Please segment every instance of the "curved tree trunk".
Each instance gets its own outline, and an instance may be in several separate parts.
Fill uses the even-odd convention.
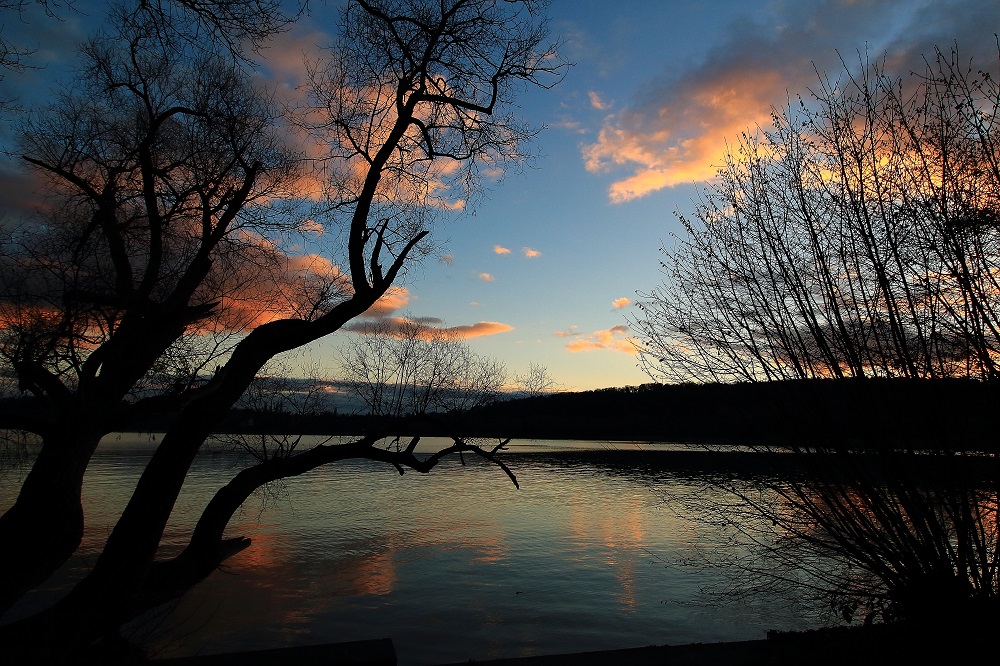
[[[70,558],[79,545],[83,536],[84,520],[81,495],[84,474],[88,463],[102,435],[96,433],[67,432],[67,428],[45,438],[37,458],[23,484],[17,500],[0,519],[0,617],[28,591],[43,582]]]
[[[120,625],[135,615],[143,606],[142,598],[162,535],[195,455],[267,361],[276,354],[322,336],[364,311],[384,292],[384,288],[353,297],[336,308],[323,319],[307,322],[300,320],[283,320],[260,326],[239,344],[227,364],[197,398],[188,403],[161,441],[140,478],[132,495],[91,572],[46,615],[45,631],[61,638],[67,654],[77,654],[95,641],[116,636]]]

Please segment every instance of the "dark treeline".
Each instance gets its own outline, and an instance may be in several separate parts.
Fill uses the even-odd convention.
[[[479,436],[548,439],[683,441],[743,444],[822,445],[837,443],[863,446],[973,450],[996,449],[993,419],[1000,391],[993,385],[972,380],[867,379],[863,380],[792,380],[772,383],[647,385],[550,394],[502,401],[464,413],[397,419],[404,434]],[[258,432],[335,435],[356,435],[386,429],[387,417],[319,411],[305,414],[234,409],[218,428],[218,432]],[[172,425],[170,415],[157,420],[121,422],[120,430],[162,431]],[[24,399],[21,409],[31,411],[31,401]]]
[[[995,446],[992,418],[997,402],[997,388],[971,380],[930,380],[870,379],[866,380],[795,380],[767,383],[684,385],[652,384],[575,393],[562,393],[498,403],[467,415],[476,434],[516,437],[794,444],[824,444],[835,441],[863,445],[973,449]]]

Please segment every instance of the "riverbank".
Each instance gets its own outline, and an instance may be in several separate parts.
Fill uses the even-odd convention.
[[[721,643],[651,646],[630,649],[469,662],[481,666],[614,666],[622,664],[636,666],[798,666],[805,663],[814,666],[841,666],[848,663],[854,666],[883,666],[893,664],[970,663],[973,659],[995,652],[995,615],[981,615],[970,621],[947,616],[948,609],[941,609],[943,615],[935,622],[908,624],[837,627],[799,632],[769,632],[767,639]]]
[[[845,663],[864,665],[938,663],[959,663],[989,649],[992,639],[991,632],[977,630],[978,622],[962,627],[938,628],[877,625],[868,627],[838,627],[802,632],[771,632],[767,639],[716,643],[651,646],[613,650],[546,655],[480,661],[472,659],[443,666],[611,666],[623,664],[634,666],[795,666],[802,664],[839,666]],[[374,640],[194,657],[148,662],[156,666],[283,666],[294,664],[298,666],[394,666],[398,661],[390,638]]]

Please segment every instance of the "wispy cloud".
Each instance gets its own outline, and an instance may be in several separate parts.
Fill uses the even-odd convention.
[[[614,300],[612,304],[615,309],[621,309],[629,307],[632,303],[631,299],[626,297],[622,297]]]
[[[588,94],[591,106],[596,109],[601,110],[607,110],[611,108],[611,104],[603,100],[602,99],[597,92],[591,90]]]
[[[454,255],[450,254],[443,254],[439,259],[439,263],[449,265],[453,264],[454,260]]]
[[[487,272],[483,272],[478,275],[478,279],[485,282],[494,282],[494,278],[491,274]]]
[[[300,230],[304,233],[312,234],[317,236],[321,236],[325,234],[325,229],[322,224],[310,218],[303,221],[300,226]]]
[[[745,16],[729,27],[727,37],[695,67],[683,69],[679,76],[671,71],[675,63],[664,63],[665,75],[642,90],[632,103],[605,117],[597,139],[583,146],[582,155],[588,171],[614,174],[607,194],[613,203],[625,202],[677,184],[712,179],[723,159],[727,141],[734,144],[742,131],[769,124],[772,106],[780,108],[815,84],[816,70],[837,76],[843,68],[841,57],[855,70],[859,52],[880,60],[885,53],[887,68],[905,78],[910,71],[923,71],[922,54],[930,56],[935,45],[948,49],[959,35],[962,55],[984,63],[996,58],[996,15],[991,3],[963,2],[912,3],[907,0],[860,2],[852,0],[827,0],[813,3],[770,3],[757,24]],[[591,94],[592,107],[602,102],[599,92]]]
[[[542,254],[540,251],[533,249],[529,247],[523,247],[522,251],[525,257],[530,259],[535,258],[542,256]]]
[[[627,336],[628,327],[624,325],[618,325],[609,329],[596,331],[587,336],[574,340],[566,345],[566,349],[572,352],[585,352],[606,349],[632,354],[636,353],[635,347]]]
[[[505,255],[510,254],[511,250],[498,244],[493,246],[493,252],[498,255]]]
[[[354,321],[345,326],[345,330],[363,334],[371,334],[377,331],[391,335],[402,334],[411,334],[415,327],[419,338],[432,339],[444,333],[457,338],[466,339],[494,335],[507,332],[513,330],[513,326],[499,322],[485,321],[470,324],[454,326],[437,326],[443,321],[433,317],[410,318],[402,317],[382,318],[377,322]]]
[[[578,331],[578,325],[571,325],[567,330],[561,331],[556,331],[553,335],[557,337],[577,337],[583,334]]]

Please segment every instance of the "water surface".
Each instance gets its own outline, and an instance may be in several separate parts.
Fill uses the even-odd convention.
[[[338,463],[272,488],[249,500],[230,525],[229,535],[248,535],[254,542],[175,605],[132,626],[134,636],[161,657],[384,637],[392,638],[401,664],[426,664],[639,646],[763,638],[768,629],[800,629],[822,621],[810,609],[781,598],[721,602],[703,591],[725,588],[736,573],[690,565],[726,542],[727,535],[708,523],[689,520],[669,499],[689,487],[705,493],[700,471],[665,461],[686,447],[676,444],[513,441],[507,462],[519,478],[520,490],[495,466],[467,457],[465,467],[455,457],[425,476],[410,471],[401,477],[392,467],[361,461]],[[83,495],[89,524],[82,552],[42,590],[29,596],[14,612],[21,615],[51,602],[68,583],[88,569],[127,499],[155,443],[146,435],[115,435],[104,440],[88,472]],[[246,462],[233,452],[211,448],[197,459],[163,541],[164,555],[177,552],[209,496]],[[9,472],[0,489],[0,509],[12,502],[17,480]]]

